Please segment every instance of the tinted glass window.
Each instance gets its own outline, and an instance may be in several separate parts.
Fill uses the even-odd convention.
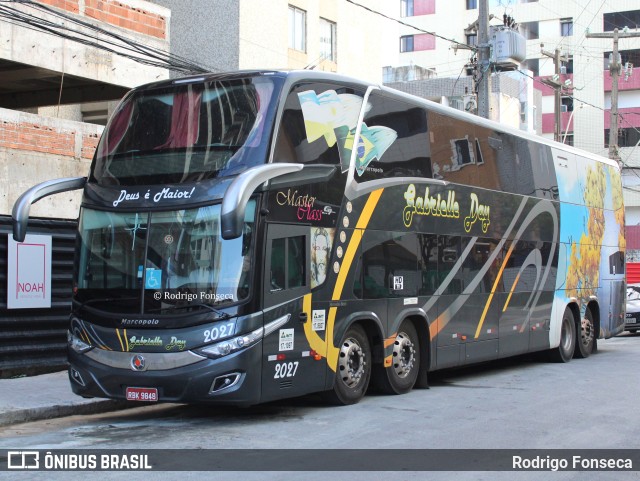
[[[374,91],[370,96],[363,121],[356,160],[356,179],[361,182],[380,178],[404,176],[432,177],[430,146],[427,125],[427,115],[426,110],[387,96]]]
[[[275,78],[254,77],[245,79],[200,82],[135,92],[121,103],[111,119],[98,145],[92,171],[92,180],[104,185],[136,185],[189,182],[237,173],[249,167],[266,162],[280,79]]]
[[[437,265],[438,259],[438,235],[418,234],[417,240],[418,242],[418,271],[420,274],[419,285],[419,295],[426,295],[433,294],[438,288],[440,281],[438,277]]]
[[[351,145],[362,103],[363,93],[344,86],[313,83],[304,83],[294,87],[287,98],[278,133],[274,158],[274,162],[297,162],[307,164],[331,164],[342,165],[342,170],[346,172],[351,154]]]
[[[382,232],[367,232],[363,241],[363,253],[356,270],[356,280],[354,286],[354,294],[365,299],[374,299],[388,297],[401,297],[417,295],[419,282],[417,253],[418,247],[417,237],[414,233],[404,234],[398,234]]]
[[[271,290],[275,291],[305,286],[305,267],[306,263],[305,258],[305,236],[297,236],[295,237],[274,239],[272,242],[271,259]]]

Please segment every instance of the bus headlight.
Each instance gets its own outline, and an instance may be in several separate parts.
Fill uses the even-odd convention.
[[[67,339],[69,347],[75,351],[79,353],[83,353],[93,348],[94,347],[85,342],[70,331],[67,331]]]
[[[225,340],[200,349],[200,352],[212,358],[216,358],[228,355],[239,350],[246,348],[257,343],[263,336],[264,332],[264,328],[261,327],[248,334]]]

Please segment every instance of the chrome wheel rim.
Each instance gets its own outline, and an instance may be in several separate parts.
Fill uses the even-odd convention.
[[[413,369],[415,360],[415,352],[414,345],[408,335],[404,332],[400,332],[396,337],[394,344],[392,357],[393,369],[396,374],[399,378],[406,378]]]
[[[343,343],[340,349],[338,367],[341,380],[347,387],[352,388],[358,385],[364,375],[366,363],[365,354],[358,342],[353,338],[348,338]]]

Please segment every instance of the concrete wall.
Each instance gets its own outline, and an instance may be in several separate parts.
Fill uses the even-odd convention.
[[[57,178],[83,176],[87,176],[92,158],[103,127],[96,125],[50,118],[27,113],[4,109],[0,109],[0,184],[4,186],[0,193],[0,215],[10,215],[15,200],[27,189],[40,182]],[[77,217],[80,199],[80,191],[60,194],[42,199],[31,207],[31,216],[72,219]]]
[[[9,22],[0,21],[0,38],[9,40],[0,42],[0,58],[77,76],[121,86],[131,87],[144,83],[168,77],[168,72],[164,69],[141,64],[107,51],[87,46],[83,44]],[[138,0],[42,0],[41,3],[61,9],[64,13],[78,16],[81,20],[89,22],[99,22],[101,27],[154,48],[168,50],[170,11],[152,3]],[[14,2],[11,7],[58,24],[62,22],[61,18]],[[74,25],[73,28],[89,33],[90,37],[96,37],[95,32]]]
[[[240,8],[245,2],[241,0],[218,0],[214,1],[190,0],[152,0],[157,4],[170,9],[171,13],[171,53],[187,58],[212,72],[236,70],[240,68],[239,54],[240,30]],[[263,11],[273,2],[260,2]],[[265,22],[264,28],[269,28]]]

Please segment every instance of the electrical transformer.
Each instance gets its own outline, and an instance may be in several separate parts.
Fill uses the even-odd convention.
[[[516,31],[506,26],[492,26],[491,29],[489,42],[491,47],[491,62],[500,70],[510,70],[517,69],[522,61],[526,60],[526,41],[524,37]]]

